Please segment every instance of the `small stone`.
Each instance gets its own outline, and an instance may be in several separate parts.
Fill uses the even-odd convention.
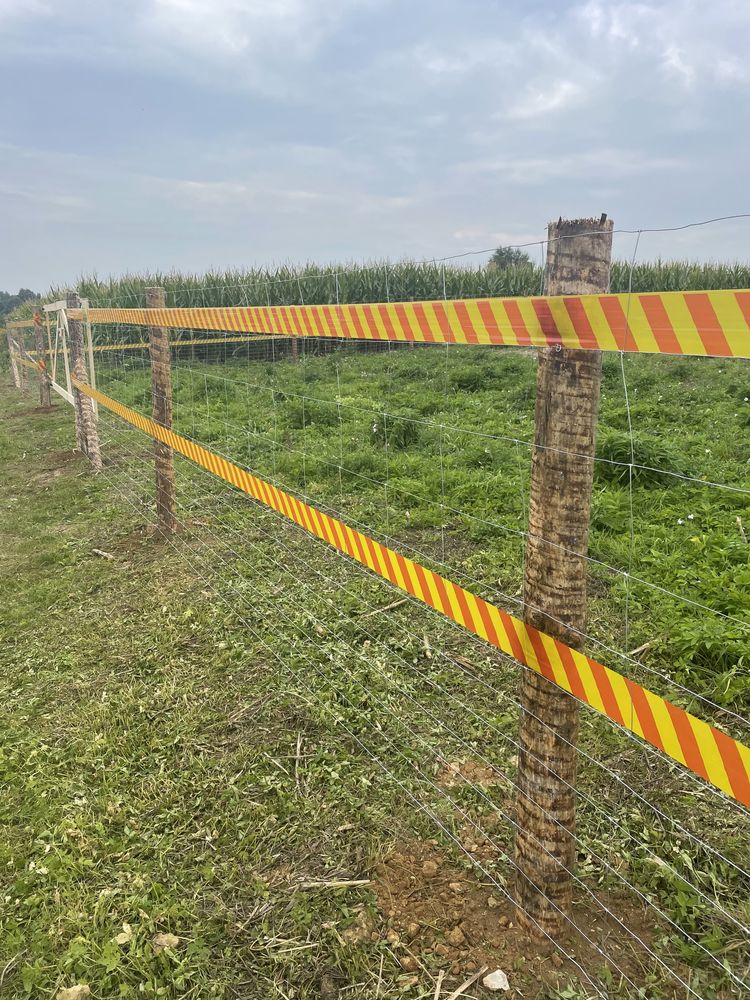
[[[450,953],[450,949],[443,943],[438,943],[440,944],[435,945],[434,950],[435,954],[443,957],[447,957]]]
[[[400,960],[400,964],[403,970],[407,972],[414,972],[419,968],[419,964],[416,958],[410,955],[405,955]]]
[[[492,895],[490,895],[487,900],[487,904],[490,909],[497,909],[502,905],[502,901],[496,897]]]
[[[510,989],[508,978],[504,971],[497,969],[483,978],[482,983],[485,988],[492,991],[506,991]]]
[[[451,973],[455,975],[459,974],[461,970],[460,963],[456,962],[454,962],[451,967]]]
[[[57,993],[56,1000],[81,1000],[81,998],[90,996],[91,992],[89,986],[85,984],[79,984],[72,987],[63,989]]]
[[[466,939],[464,934],[460,927],[456,926],[450,931],[446,937],[449,944],[455,947],[458,947],[464,943]]]
[[[400,938],[398,934],[395,930],[388,930],[386,937],[386,941],[391,945],[395,946],[400,944]]]
[[[428,877],[433,877],[437,874],[438,870],[438,865],[433,861],[429,860],[425,861],[422,867],[422,874]]]
[[[407,927],[406,934],[409,939],[412,939],[418,935],[420,931],[420,925],[415,922],[411,922]]]
[[[559,968],[563,966],[563,960],[559,954],[556,952],[551,955],[551,959],[552,963],[555,967]]]
[[[498,916],[498,925],[504,928],[509,926],[510,922],[508,917],[504,915]]]
[[[455,882],[451,882],[449,885],[450,890],[455,893],[464,893],[464,888],[461,883]]]

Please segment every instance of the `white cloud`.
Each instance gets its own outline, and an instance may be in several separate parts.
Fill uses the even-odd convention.
[[[745,65],[733,52],[740,38],[746,38],[750,27],[750,4],[745,0],[665,0],[659,3],[613,2],[606,0],[589,0],[575,10],[575,20],[598,43],[608,48],[599,55],[620,65],[635,49],[644,60],[648,60],[669,79],[686,89],[693,89],[703,82],[747,82],[750,77]]]
[[[48,15],[52,13],[52,9],[49,3],[42,0],[0,0],[0,25],[13,19],[28,19],[43,15]]]
[[[522,246],[539,243],[543,238],[541,232],[533,233],[527,230],[495,230],[485,225],[474,225],[460,228],[452,234],[454,239],[463,245],[475,248],[490,248],[500,246]]]
[[[283,47],[285,60],[310,56],[325,36],[331,32],[348,13],[362,6],[370,0],[150,0],[141,18],[145,31],[159,34],[161,43],[173,49],[190,51],[193,55],[207,61],[243,56],[251,52],[264,57],[270,49],[277,52]]]
[[[509,107],[505,115],[508,119],[523,120],[530,120],[546,116],[552,113],[571,110],[587,102],[589,91],[580,83],[568,79],[564,79],[543,87],[533,85]]]
[[[671,171],[683,169],[687,165],[677,157],[656,156],[629,149],[608,148],[546,157],[508,157],[486,158],[461,164],[459,168],[468,174],[496,174],[501,176],[504,182],[519,185],[539,185],[555,180],[613,180],[651,173],[655,171]]]
[[[750,30],[750,0],[539,0],[532,4],[500,4],[492,0],[446,0],[202,0],[0,0],[5,92],[11,93],[23,71],[24,88],[5,109],[0,150],[3,206],[9,234],[0,249],[8,275],[41,284],[39,246],[59,243],[59,225],[37,228],[32,240],[28,223],[66,214],[65,235],[70,269],[186,265],[286,258],[319,259],[411,254],[421,257],[538,239],[548,218],[605,208],[624,226],[671,224],[731,212],[743,203],[750,142],[741,122],[750,76],[743,43]],[[687,235],[700,253],[730,254],[747,247],[747,233],[735,232],[725,246],[707,230]],[[78,110],[74,132],[63,127],[71,108]],[[664,253],[682,237],[665,236]]]

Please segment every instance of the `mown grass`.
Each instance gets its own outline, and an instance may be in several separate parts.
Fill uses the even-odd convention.
[[[438,561],[514,610],[520,598],[534,404],[535,358],[531,352],[453,347],[366,353],[348,347],[323,356],[306,355],[301,364],[240,360],[241,349],[214,348],[214,361],[179,359],[175,369],[175,425],[182,432],[385,537]],[[629,651],[649,641],[648,664],[717,704],[747,714],[750,696],[747,644],[750,603],[750,548],[746,542],[750,516],[750,383],[744,361],[637,357],[605,359],[591,541],[591,635],[606,646]],[[121,401],[142,406],[150,379],[141,357],[99,375]],[[684,703],[684,694],[672,688],[664,693]]]
[[[352,907],[366,901],[361,891],[294,890],[299,881],[362,875],[403,811],[395,800],[381,801],[378,775],[341,737],[323,710],[280,675],[266,639],[256,638],[174,551],[141,532],[144,522],[106,477],[93,478],[81,458],[71,461],[69,413],[17,415],[18,403],[3,393],[2,739],[3,837],[0,845],[3,903],[0,920],[0,996],[48,997],[72,983],[90,983],[93,996],[247,997],[318,996],[321,976],[334,974],[369,989],[369,970],[381,958],[340,947],[336,930],[352,920]],[[253,615],[274,616],[278,581],[272,574],[252,587]],[[157,955],[152,938],[159,932],[176,933],[180,946]],[[291,662],[304,657],[292,626],[286,651]],[[115,941],[127,923],[133,937],[123,945]],[[97,548],[114,551],[113,561],[95,555]]]
[[[39,415],[3,393],[2,752],[3,812],[0,995],[42,998],[71,983],[89,983],[94,996],[320,997],[333,985],[344,996],[398,995],[406,984],[385,934],[354,947],[342,935],[359,911],[373,906],[368,889],[302,889],[301,882],[366,876],[391,842],[436,835],[435,819],[460,840],[467,817],[480,824],[492,813],[503,851],[511,852],[517,669],[438,619],[409,605],[371,615],[395,599],[392,591],[184,462],[177,462],[181,531],[173,545],[152,537],[150,445],[102,411],[100,422],[106,469],[98,479],[66,452],[72,437],[67,409]],[[513,606],[519,595],[533,403],[534,359],[525,353],[452,349],[306,355],[299,364],[221,357],[221,364],[180,359],[175,372],[175,428],[388,538]],[[750,522],[747,495],[665,477],[662,469],[747,488],[749,455],[745,369],[733,362],[626,359],[636,449],[631,532],[630,443],[619,362],[605,367],[600,453],[608,462],[598,464],[592,544],[593,556],[738,617],[748,618],[748,550],[737,521]],[[744,936],[705,899],[715,899],[748,925],[748,882],[715,851],[748,868],[743,816],[592,714],[583,713],[579,873],[617,909],[622,874],[696,940],[690,944],[664,920],[654,928],[654,949],[707,998],[734,995],[704,948],[741,974],[749,959]],[[748,684],[744,634],[660,593],[594,566],[590,626],[597,639],[623,649],[626,597],[629,649],[655,639],[645,662],[746,716]],[[433,783],[441,760],[484,758],[507,778],[494,789],[458,787],[448,802]],[[126,403],[148,411],[147,372],[137,359],[99,371],[100,386]],[[675,985],[644,955],[638,980],[649,997],[672,997]],[[556,996],[588,996],[589,988],[566,966]],[[500,885],[513,885],[508,856],[503,853],[485,866]],[[705,706],[644,671],[644,678],[705,715]],[[625,788],[624,781],[683,827],[676,829]],[[430,962],[411,996],[433,996]],[[154,934],[177,935],[179,946],[156,954]]]

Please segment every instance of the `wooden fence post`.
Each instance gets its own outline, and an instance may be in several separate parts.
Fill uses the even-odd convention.
[[[76,423],[76,434],[79,449],[87,455],[96,472],[103,468],[92,399],[72,385]],[[73,377],[82,383],[88,383],[88,378],[85,362],[82,326],[80,319],[73,319],[68,314],[68,336],[71,368]],[[68,310],[81,310],[81,301],[76,292],[66,294],[66,305]]]
[[[166,429],[172,429],[172,394],[170,349],[167,329],[153,325],[149,330],[149,348],[152,377],[152,409],[153,419]],[[174,457],[173,450],[162,442],[154,441],[156,480],[156,501],[158,530],[166,534],[174,533],[177,525]],[[145,288],[146,308],[163,309],[166,304],[166,293],[162,287]]]
[[[601,352],[556,347],[539,349],[535,424],[524,582],[524,621],[575,648],[582,649],[586,622],[586,589],[588,537],[601,376]],[[529,668],[521,672],[516,846],[518,923],[534,936],[560,938],[569,928],[575,855],[576,768],[579,708],[577,700]],[[550,295],[606,292],[608,287],[613,223],[604,216],[600,218],[550,223],[545,290]]]
[[[23,329],[19,328],[17,331],[16,343],[19,360],[18,368],[20,376],[20,387],[22,392],[25,393],[28,385],[28,379],[27,368],[23,363],[26,345],[25,342],[25,337]]]
[[[16,389],[20,390],[21,388],[19,369],[15,358],[16,348],[14,341],[9,330],[7,332],[7,337],[12,383]]]
[[[45,341],[41,314],[38,312],[34,312],[34,326],[36,358],[37,365],[39,366],[39,383],[40,405],[43,408],[49,408],[51,404],[50,382],[45,352]]]

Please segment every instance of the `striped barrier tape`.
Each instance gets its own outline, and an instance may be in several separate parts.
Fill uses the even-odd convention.
[[[105,308],[88,310],[90,322],[265,333],[283,336],[322,337],[429,343],[485,344],[543,347],[556,346],[597,350],[728,357],[750,357],[750,290],[700,291],[477,299],[367,304],[145,309]],[[71,318],[82,318],[82,310],[71,310]]]
[[[750,807],[750,749],[714,727],[595,660],[536,629],[441,576],[285,492],[235,464],[151,420],[84,383],[72,379],[76,387],[127,422],[303,528],[399,588],[564,689],[584,703],[640,737],[744,805]]]
[[[21,355],[14,352],[11,356],[12,356],[16,363],[31,369],[35,371],[44,370],[46,366],[43,361],[39,362],[32,361]]]
[[[6,324],[6,328],[11,329],[24,329],[33,328],[35,325],[34,319],[26,320],[8,321]]]

